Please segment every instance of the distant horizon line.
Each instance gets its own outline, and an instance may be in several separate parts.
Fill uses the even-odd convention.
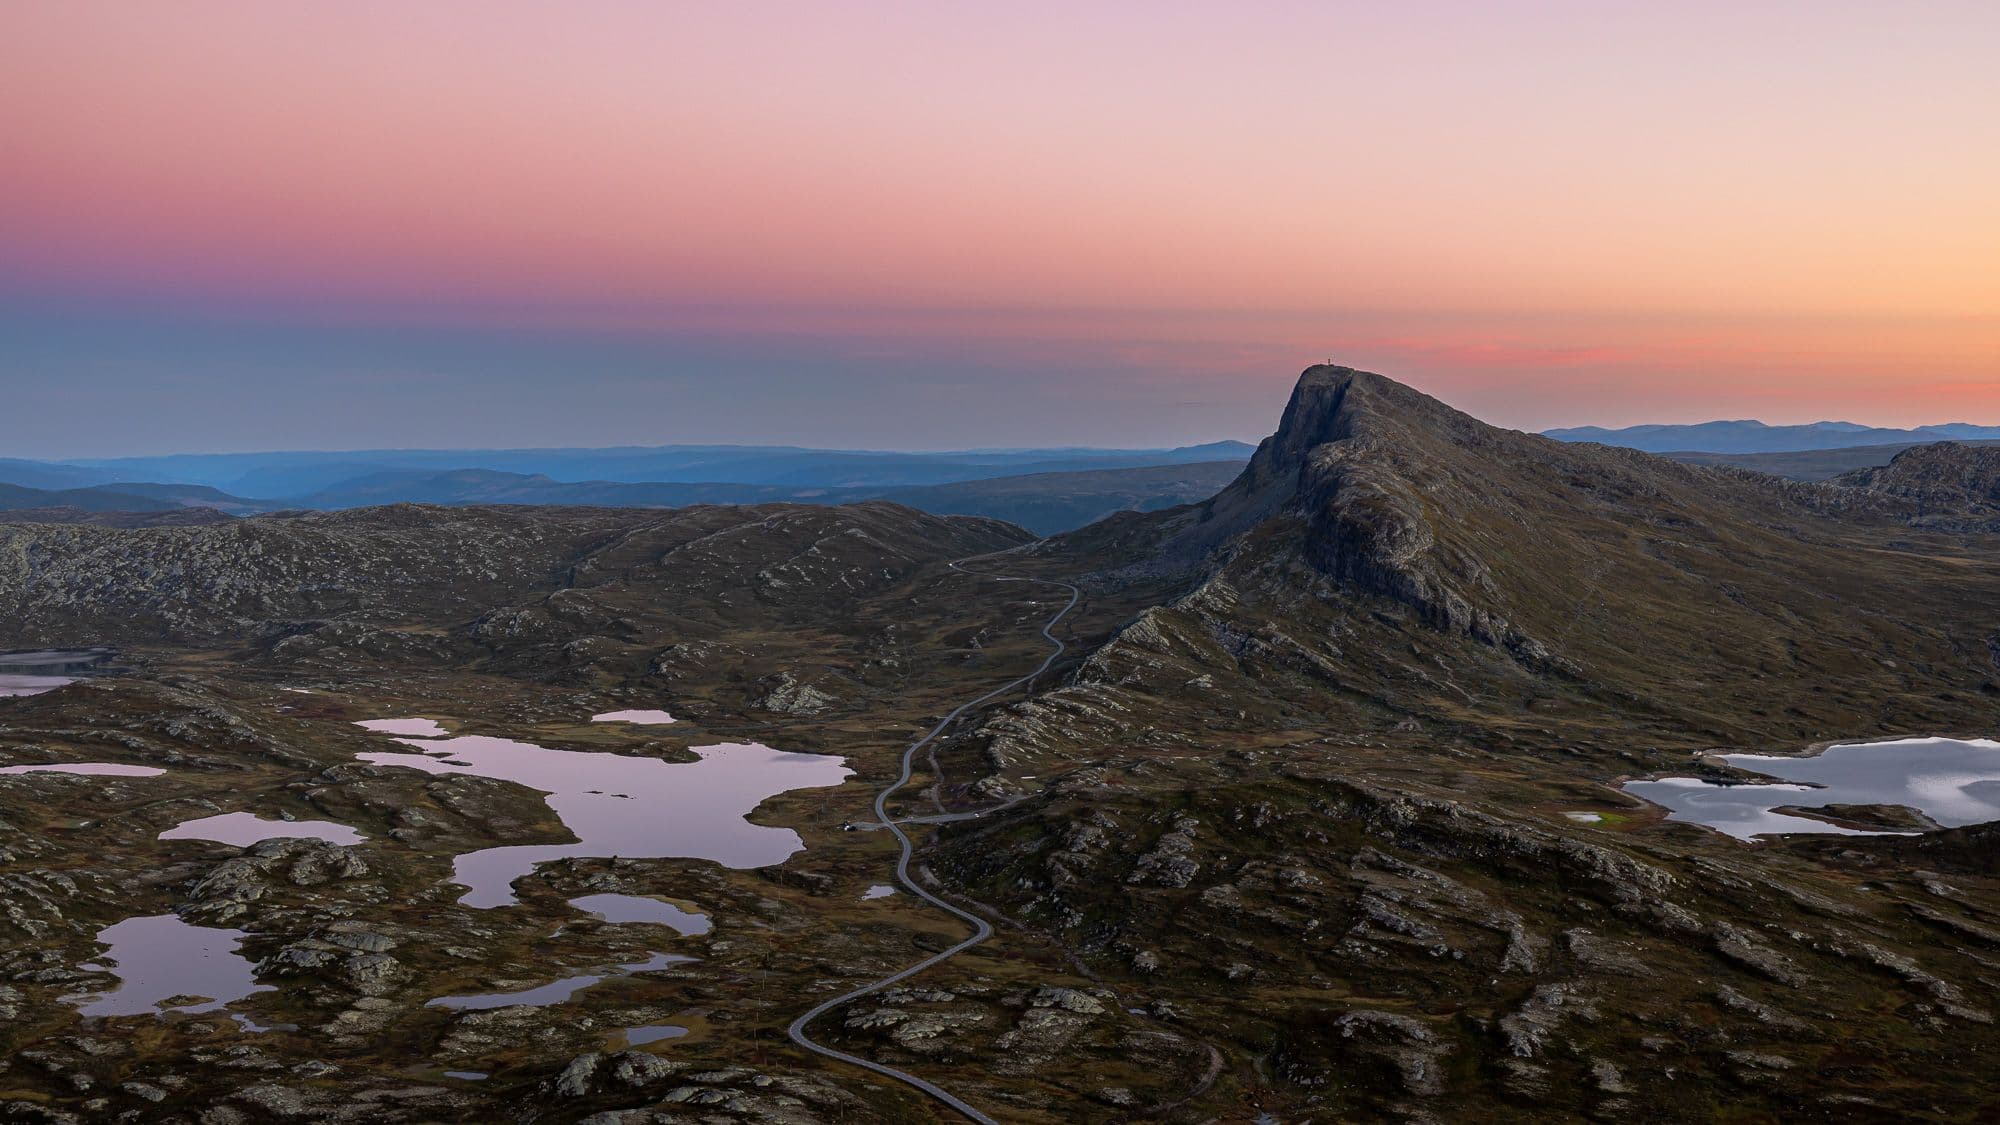
[[[513,446],[486,445],[294,447],[218,450],[193,450],[115,455],[11,456],[0,451],[0,460],[81,466],[187,457],[248,457],[467,453],[504,453],[513,454],[685,450],[795,451],[803,453],[908,456],[989,455],[1037,453],[1071,453],[1135,454],[1172,452],[1233,444],[1254,450],[1262,439],[1220,438],[1172,445],[1019,445],[913,448],[819,446],[784,443],[764,444],[749,442],[670,442],[651,444]],[[1611,427],[1589,423],[1520,431],[1540,435],[1592,431],[1614,434],[1652,428],[1691,428],[1710,425],[1752,425],[1767,429],[1805,429],[1828,426],[1909,433],[1959,426],[2000,429],[2000,423],[1982,423],[1963,419],[1906,426],[1884,425],[1832,418],[1800,423],[1773,423],[1754,418],[1713,418],[1692,422],[1643,422]]]
[[[794,451],[804,453],[909,456],[988,455],[1043,453],[1143,454],[1176,452],[1232,444],[1254,449],[1262,439],[1247,441],[1233,437],[1173,445],[1112,446],[1084,445],[1037,446],[1033,445],[901,449],[734,442],[671,442],[652,445],[456,446],[350,446],[334,448],[269,448],[238,450],[187,450],[107,456],[11,456],[0,452],[0,461],[32,462],[54,465],[85,465],[192,457],[323,456],[349,454],[507,453],[512,454],[563,453],[655,452],[665,450],[761,451]]]

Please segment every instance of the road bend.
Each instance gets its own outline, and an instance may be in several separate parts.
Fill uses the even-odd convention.
[[[958,944],[899,971],[825,1001],[798,1017],[786,1031],[795,1044],[819,1055],[860,1067],[917,1089],[980,1125],[999,1125],[994,1119],[932,1082],[906,1072],[823,1045],[810,1038],[806,1029],[814,1020],[833,1009],[908,978],[980,944],[992,935],[994,929],[986,919],[940,898],[916,882],[909,871],[913,853],[913,842],[886,810],[889,799],[912,780],[914,758],[966,712],[1026,684],[1047,671],[1067,648],[1052,630],[1080,601],[1080,590],[1072,584],[1057,580],[991,574],[963,569],[960,561],[949,564],[955,571],[1005,581],[1022,581],[1060,586],[1070,594],[1069,601],[1043,624],[1041,634],[1054,648],[1035,670],[957,706],[903,753],[899,778],[876,794],[873,806],[878,822],[897,837],[901,851],[896,866],[896,879],[908,892],[974,926],[973,934]]]

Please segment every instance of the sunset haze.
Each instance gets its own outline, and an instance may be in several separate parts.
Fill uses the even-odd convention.
[[[2000,417],[2000,11],[1987,4],[853,4],[208,3],[24,3],[0,18],[0,376],[28,407],[0,422],[0,438],[24,456],[215,448],[744,440],[873,446],[1141,444],[1259,436],[1299,366],[1325,358],[1395,372],[1459,405],[1520,428],[1745,416],[1792,422],[1837,416],[1885,426]],[[226,429],[202,409],[221,395],[235,403]],[[89,401],[96,425],[65,424]]]

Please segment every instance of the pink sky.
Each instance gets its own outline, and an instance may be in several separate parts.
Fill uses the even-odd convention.
[[[220,323],[331,323],[801,340],[851,360],[977,355],[979,371],[1063,372],[1216,401],[1214,437],[1271,414],[1270,389],[1325,356],[1396,374],[1494,420],[1527,427],[1739,416],[1905,423],[2000,419],[2000,13],[1993,3],[873,3],[176,2],[22,1],[0,13],[0,301],[85,312],[144,306]],[[0,381],[47,377],[7,359]]]

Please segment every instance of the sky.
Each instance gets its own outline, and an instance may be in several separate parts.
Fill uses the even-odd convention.
[[[1176,444],[1266,434],[1300,368],[1326,359],[1388,373],[1495,423],[1523,428],[1757,417],[1770,421],[2000,422],[2000,5],[1968,2],[1493,0],[1088,3],[406,0],[15,0],[0,7],[0,456],[83,456],[256,449],[750,442],[879,448]]]

